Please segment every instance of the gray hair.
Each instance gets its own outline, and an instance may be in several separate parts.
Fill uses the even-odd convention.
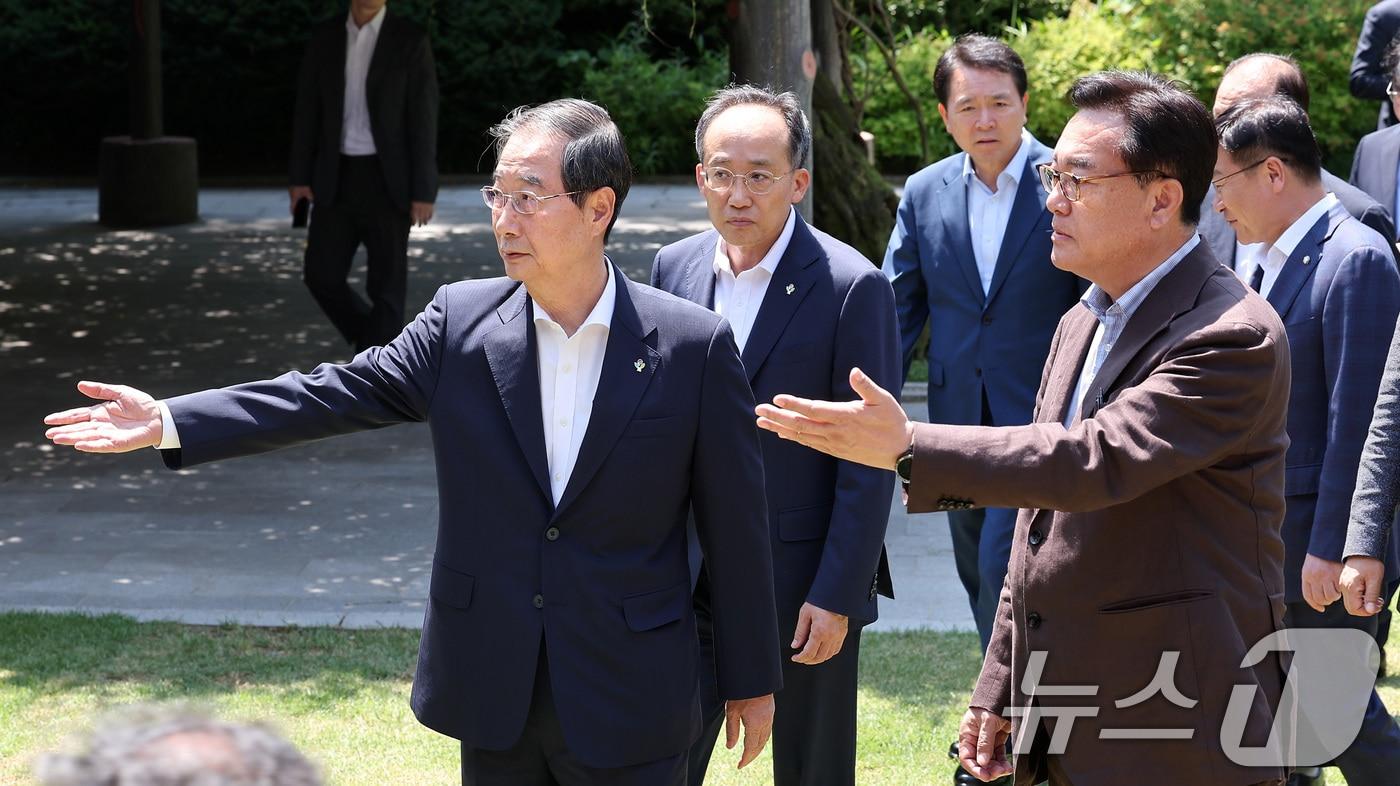
[[[580,192],[570,195],[572,202],[581,207],[588,194],[604,187],[611,188],[615,194],[614,210],[605,234],[606,239],[616,221],[632,180],[632,167],[621,132],[603,107],[582,99],[558,99],[535,107],[521,106],[512,111],[500,122],[490,128],[489,133],[495,140],[495,150],[497,157],[513,135],[522,132],[540,133],[558,137],[565,141],[561,167],[562,182],[565,192]]]
[[[695,138],[696,154],[702,162],[705,156],[703,144],[705,134],[716,117],[726,110],[736,106],[753,105],[774,109],[782,115],[789,132],[789,152],[792,168],[799,168],[804,166],[812,146],[812,131],[806,114],[797,95],[790,91],[779,93],[764,87],[731,84],[715,93],[707,102],[706,108],[698,121]]]
[[[320,786],[321,780],[316,768],[289,743],[267,727],[220,721],[187,706],[160,707],[137,706],[106,716],[86,741],[86,750],[78,754],[47,753],[36,762],[36,775],[43,786]]]

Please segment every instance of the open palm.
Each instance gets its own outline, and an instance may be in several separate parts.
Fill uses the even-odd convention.
[[[158,445],[162,437],[162,420],[159,406],[154,398],[142,391],[126,386],[84,381],[78,383],[78,389],[85,395],[105,403],[53,413],[45,417],[45,424],[54,427],[47,430],[45,436],[55,444],[70,445],[81,452],[104,453],[119,453]]]

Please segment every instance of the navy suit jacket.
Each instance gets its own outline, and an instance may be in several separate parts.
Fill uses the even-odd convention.
[[[1337,218],[1329,214],[1320,218],[1286,261],[1267,298],[1285,324],[1291,357],[1292,379],[1286,427],[1290,441],[1285,468],[1286,511],[1282,531],[1285,547],[1285,594],[1288,602],[1302,601],[1300,573],[1306,553],[1334,561],[1342,560],[1350,508],[1362,449],[1369,427],[1390,340],[1400,309],[1400,276],[1386,251],[1387,240],[1350,217]]]
[[[348,363],[168,400],[183,447],[165,456],[172,468],[252,454],[344,433],[425,419],[431,425],[441,508],[431,584],[411,705],[422,724],[481,749],[506,749],[517,741],[525,723],[543,638],[558,717],[570,752],[589,767],[620,767],[686,751],[699,729],[699,651],[691,600],[686,543],[687,514],[692,508],[713,579],[719,691],[726,700],[773,693],[781,683],[771,561],[754,404],[728,324],[705,309],[630,281],[616,270],[616,303],[593,410],[571,478],[557,507],[552,503],[541,412],[532,303],[523,285],[503,278],[460,282],[441,287],[429,306],[390,344],[361,353]]]
[[[1050,216],[1035,165],[1049,161],[1053,151],[1033,139],[987,294],[983,295],[967,219],[966,185],[962,175],[966,153],[959,153],[929,166],[908,178],[883,266],[895,292],[902,345],[904,372],[906,376],[915,345],[926,323],[930,325],[928,410],[931,423],[981,425],[983,395],[989,403],[993,425],[1022,425],[1030,422],[1041,374],[1059,318],[1076,303],[1085,288],[1080,278],[1054,267],[1050,260]]]
[[[1350,68],[1349,87],[1351,94],[1358,98],[1376,100],[1380,105],[1377,129],[1393,125],[1396,121],[1386,91],[1389,75],[1384,61],[1391,45],[1400,29],[1400,0],[1383,0],[1374,4],[1366,13]]]
[[[1353,217],[1385,238],[1396,237],[1389,206],[1378,202],[1374,197],[1323,168],[1322,179],[1324,188],[1336,196],[1344,209]],[[1202,205],[1198,232],[1210,247],[1218,260],[1227,267],[1234,268],[1236,252],[1236,233],[1220,213],[1213,208],[1217,196],[1213,183],[1208,190]],[[1391,257],[1400,267],[1400,253],[1393,242],[1386,244]]]
[[[781,392],[821,400],[851,400],[857,398],[848,381],[851,368],[858,366],[881,387],[899,392],[898,344],[892,290],[874,266],[850,246],[806,224],[798,215],[790,243],[775,269],[741,358],[757,400],[768,401]],[[893,598],[884,544],[895,474],[839,460],[763,431],[761,436],[779,617],[785,627],[793,624],[804,601],[851,618],[856,623],[877,619],[877,590]],[[707,307],[713,307],[715,280],[713,265],[719,234],[712,229],[660,249],[651,272],[653,285]]]
[[[1360,140],[1354,154],[1350,183],[1366,193],[1384,207],[1392,207],[1395,203],[1397,166],[1400,162],[1400,127],[1391,126],[1366,135]]]

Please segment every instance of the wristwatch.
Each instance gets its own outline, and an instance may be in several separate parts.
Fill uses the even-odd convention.
[[[907,450],[897,458],[895,471],[898,477],[906,489],[908,488],[911,478],[914,453],[914,447],[912,443]]]

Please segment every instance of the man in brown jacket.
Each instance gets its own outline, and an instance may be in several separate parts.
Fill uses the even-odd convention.
[[[1054,264],[1094,282],[1081,303],[1063,317],[1051,346],[1032,424],[1013,428],[911,424],[895,400],[854,369],[851,380],[862,401],[829,404],[782,396],[758,408],[760,426],[838,457],[896,470],[905,482],[910,512],[986,506],[1020,508],[1009,569],[990,646],[960,734],[960,760],[970,773],[986,781],[1013,771],[1004,749],[1017,717],[1016,782],[1076,785],[1209,783],[1218,786],[1280,782],[1284,768],[1239,754],[1263,744],[1273,723],[1284,674],[1274,654],[1244,664],[1250,648],[1282,627],[1285,414],[1291,376],[1286,336],[1274,309],[1217,262],[1195,232],[1217,142],[1209,111],[1192,96],[1155,75],[1105,71],[1079,79],[1068,94],[1077,111],[1062,133],[1051,164],[1040,169],[1049,194]]]

